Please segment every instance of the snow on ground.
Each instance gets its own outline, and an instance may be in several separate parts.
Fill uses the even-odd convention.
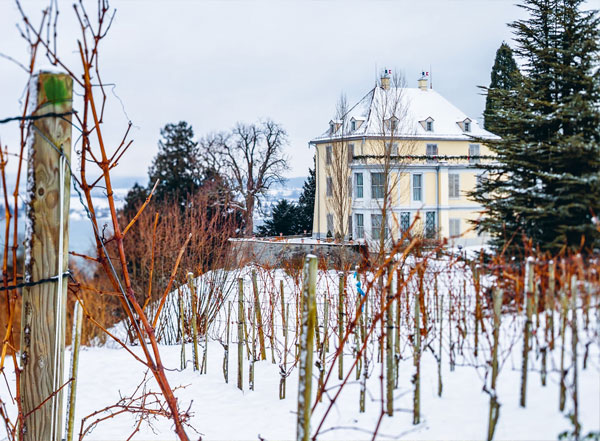
[[[192,415],[191,424],[200,434],[188,429],[189,439],[218,440],[292,440],[296,435],[297,368],[292,368],[295,348],[294,326],[287,324],[289,329],[287,394],[284,400],[279,400],[280,358],[283,350],[280,307],[275,307],[276,349],[276,364],[271,363],[271,348],[267,346],[267,360],[255,362],[255,391],[248,391],[248,361],[244,347],[244,391],[236,388],[237,348],[236,294],[234,290],[229,298],[232,302],[231,341],[229,360],[229,383],[225,383],[222,369],[224,349],[221,343],[225,326],[224,307],[211,330],[207,351],[207,374],[202,375],[192,369],[190,343],[185,345],[187,364],[185,370],[180,370],[181,345],[161,346],[162,357],[171,386],[184,386],[176,391],[181,409],[189,408]],[[475,358],[471,350],[472,337],[468,336],[461,355],[459,347],[453,350],[457,365],[452,372],[449,365],[448,322],[444,321],[442,364],[443,394],[438,398],[438,365],[433,353],[438,347],[438,337],[435,333],[423,342],[431,347],[423,353],[421,361],[421,424],[412,425],[413,375],[415,371],[410,343],[410,319],[402,327],[402,359],[399,364],[399,386],[394,393],[394,417],[383,416],[377,439],[454,440],[486,439],[490,396],[483,391],[490,343],[482,340],[479,356]],[[541,387],[539,345],[531,352],[526,409],[519,406],[522,319],[508,312],[503,318],[500,354],[503,361],[498,380],[498,396],[501,406],[495,440],[556,440],[561,432],[573,429],[567,415],[573,407],[569,396],[565,412],[558,411],[560,344],[548,357],[548,386]],[[76,418],[78,432],[81,418],[132,393],[144,376],[145,368],[123,349],[110,345],[106,347],[81,348]],[[370,377],[367,384],[366,413],[359,413],[359,385],[353,372],[324,423],[318,438],[325,440],[369,440],[381,414],[381,365],[373,352],[377,348],[376,338],[370,348]],[[582,341],[579,352],[579,419],[582,425],[582,434],[600,430],[600,355],[598,337],[598,316],[592,310],[589,331],[581,331]],[[263,318],[268,329],[269,300],[278,305],[279,280],[285,280],[285,301],[290,304],[290,321],[294,320],[293,306],[300,287],[283,270],[270,273],[258,271],[258,282],[263,304]],[[100,424],[84,439],[93,440],[124,440],[134,430],[135,418],[125,413]],[[313,435],[327,408],[330,397],[338,391],[337,366],[331,365],[336,348],[337,336],[331,335],[327,363],[333,374],[328,384],[327,395],[317,407],[310,422]],[[335,327],[337,272],[319,273],[320,312],[322,321],[324,297],[331,301],[329,326]],[[134,440],[175,440],[170,421],[160,419],[152,422],[152,428],[144,424]],[[456,301],[465,274],[456,269],[442,274],[439,279],[440,293]],[[244,278],[246,306],[251,307],[253,301],[249,268],[238,274]],[[348,317],[353,313],[356,279],[350,277],[347,306]],[[346,373],[352,364],[354,343],[352,337],[346,347],[344,362]],[[583,345],[590,341],[587,368],[583,369]],[[317,388],[316,367],[313,372],[313,401]],[[14,388],[14,375],[7,371],[8,383]],[[167,314],[172,321],[178,316],[171,310]],[[570,346],[565,351],[567,361],[571,357]],[[139,345],[130,349],[141,356]],[[2,386],[0,393],[4,398],[7,387]],[[150,387],[158,389],[151,380]],[[571,342],[568,332],[566,342]],[[14,406],[8,409],[14,414]]]

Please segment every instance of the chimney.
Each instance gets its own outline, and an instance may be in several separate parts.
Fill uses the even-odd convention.
[[[391,70],[387,69],[385,69],[384,72],[381,77],[381,87],[385,90],[389,90],[390,86],[390,78]]]
[[[428,85],[428,80],[429,72],[422,72],[422,74],[418,81],[418,87],[420,90],[427,91]]]

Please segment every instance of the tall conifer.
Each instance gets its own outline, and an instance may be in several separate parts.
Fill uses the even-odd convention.
[[[522,237],[531,238],[533,245],[557,253],[564,245],[576,249],[582,242],[587,250],[600,246],[600,233],[593,222],[593,216],[600,214],[600,75],[597,62],[600,51],[599,34],[600,20],[596,11],[582,11],[583,0],[525,0],[522,6],[529,14],[529,18],[511,23],[516,41],[515,53],[522,60],[524,73],[522,80],[515,89],[498,92],[497,122],[502,128],[502,140],[489,142],[490,148],[498,155],[496,163],[482,166],[489,172],[471,196],[486,207],[486,215],[478,224],[478,229],[492,234],[493,244],[500,248],[507,246],[511,252],[519,253],[523,246]]]

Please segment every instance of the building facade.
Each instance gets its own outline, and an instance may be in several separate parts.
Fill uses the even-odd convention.
[[[482,141],[498,138],[478,125],[476,120],[470,118],[430,87],[426,75],[419,79],[417,88],[404,87],[386,72],[378,84],[353,106],[342,110],[329,124],[329,129],[309,143],[316,148],[316,192],[313,231],[313,238],[342,237],[379,244],[383,233],[386,241],[397,240],[410,227],[410,234],[420,234],[432,238],[448,238],[456,244],[471,245],[483,244],[486,239],[475,232],[471,222],[480,215],[481,207],[466,196],[475,187],[483,172],[477,164],[494,159]]]

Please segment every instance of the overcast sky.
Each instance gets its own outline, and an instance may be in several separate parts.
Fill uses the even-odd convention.
[[[189,121],[198,137],[210,132],[229,129],[236,121],[251,122],[268,117],[282,124],[289,134],[290,177],[306,175],[313,158],[307,142],[324,131],[333,115],[338,97],[343,91],[352,105],[371,88],[383,68],[404,72],[409,87],[415,87],[420,71],[432,71],[434,88],[471,117],[480,119],[485,101],[476,86],[488,84],[495,53],[502,41],[511,41],[511,34],[505,23],[524,16],[513,0],[365,1],[226,1],[122,0],[110,2],[117,10],[115,21],[102,47],[101,68],[104,82],[117,85],[110,89],[105,131],[112,145],[119,143],[129,118],[136,127],[132,132],[134,144],[115,172],[121,175],[144,176],[157,149],[160,128],[170,122]],[[26,79],[23,72],[11,62],[0,57],[0,119],[18,114]],[[25,62],[26,49],[15,26],[20,18],[12,0],[0,0],[0,52]],[[71,1],[60,1],[59,48],[66,62],[74,64],[77,33]],[[16,123],[0,125],[0,141],[15,151],[18,136]],[[45,2],[32,0],[22,3],[34,19]]]

